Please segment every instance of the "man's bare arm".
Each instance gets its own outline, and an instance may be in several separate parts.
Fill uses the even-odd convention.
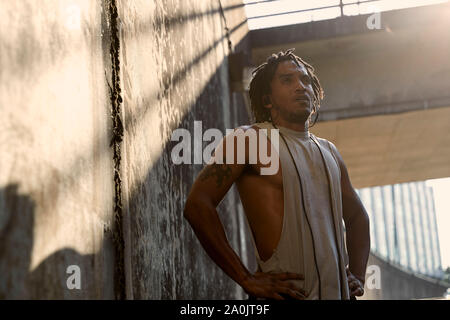
[[[243,165],[210,164],[203,169],[194,184],[187,199],[184,211],[184,216],[188,221],[197,237],[207,253],[211,258],[225,273],[242,286],[244,282],[251,274],[242,263],[240,259],[229,244],[222,224],[216,211],[216,207],[237,177],[239,176],[243,169]]]
[[[234,164],[208,164],[201,172],[195,182],[188,196],[184,211],[184,216],[189,222],[201,244],[212,260],[230,277],[240,285],[247,293],[257,297],[262,297],[282,299],[279,293],[286,294],[298,299],[303,299],[306,294],[302,290],[283,280],[298,279],[304,279],[299,275],[290,273],[276,274],[269,274],[259,273],[251,274],[231,247],[226,237],[224,229],[217,212],[216,208],[232,185],[246,169],[246,164],[238,164],[234,160]],[[227,138],[225,138],[222,146],[224,163],[226,159],[226,144]],[[248,163],[248,153],[246,155],[246,163]],[[234,155],[237,156],[236,144]],[[246,143],[246,154],[249,146]]]
[[[351,184],[346,166],[341,156],[334,145],[331,144],[338,159],[341,171],[341,183],[343,206],[343,216],[346,229],[346,241],[349,258],[349,270],[351,274],[355,276],[364,284],[367,264],[370,251],[370,243],[369,220],[368,215],[361,201]]]

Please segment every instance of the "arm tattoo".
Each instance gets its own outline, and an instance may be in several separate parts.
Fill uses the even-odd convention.
[[[199,178],[203,181],[204,181],[211,177],[215,176],[217,185],[217,187],[221,187],[225,179],[230,178],[232,173],[232,168],[225,164],[213,164],[206,167],[205,168],[200,174]]]

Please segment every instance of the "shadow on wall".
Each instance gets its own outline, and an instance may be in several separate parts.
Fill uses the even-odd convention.
[[[234,299],[245,298],[237,285],[220,269],[210,259],[195,236],[188,222],[183,217],[184,205],[189,191],[203,164],[174,164],[171,158],[172,148],[180,141],[169,141],[165,145],[159,158],[137,186],[130,187],[128,208],[130,213],[132,282],[134,299]],[[227,80],[228,64],[225,59],[213,75],[192,107],[180,123],[179,128],[187,129],[191,135],[191,147],[194,148],[194,121],[202,121],[203,132],[210,128],[220,129],[224,135],[226,129],[249,123],[243,99],[240,94],[234,93],[230,94]],[[250,244],[241,236],[240,228],[245,227],[242,218],[243,211],[237,193],[233,187],[219,206],[218,211],[230,243],[240,257],[253,253],[245,248]],[[128,172],[139,171],[132,168],[134,155],[128,155],[130,160]],[[170,93],[168,99],[178,99]],[[211,142],[203,142],[203,148]],[[192,163],[194,158],[192,151],[191,156]],[[250,260],[246,256],[243,260]]]
[[[113,299],[113,290],[105,290],[95,285],[100,281],[95,279],[93,270],[98,264],[98,258],[103,256],[99,253],[92,255],[83,255],[70,248],[61,249],[51,255],[41,262],[34,270],[29,272],[33,248],[33,230],[35,223],[35,216],[36,204],[30,196],[19,193],[19,186],[15,184],[10,184],[0,190],[0,299]],[[77,265],[80,269],[80,289],[69,289],[67,283],[73,272],[67,273],[67,268],[71,265]],[[111,279],[112,275],[105,275],[105,279]],[[75,284],[74,280],[68,283]]]
[[[193,181],[204,164],[173,164],[171,157],[172,148],[179,142],[165,143],[160,154],[152,154],[145,158],[140,150],[134,151],[143,139],[149,139],[143,131],[133,141],[125,139],[127,154],[127,172],[131,172],[127,199],[128,203],[123,205],[129,209],[131,237],[131,280],[134,299],[234,299],[245,298],[237,285],[220,270],[205,253],[188,223],[183,217],[184,204]],[[210,66],[207,62],[215,58],[214,52],[220,49],[227,35],[223,35],[210,43],[185,64],[172,64],[167,60],[167,69],[160,80],[161,88],[158,92],[146,92],[142,97],[130,99],[133,90],[127,87],[127,72],[133,72],[132,68],[124,67],[124,92],[125,132],[141,132],[142,121],[147,113],[152,111],[162,119],[160,129],[162,137],[177,127],[187,129],[194,139],[194,121],[202,121],[203,132],[209,128],[219,128],[224,134],[226,128],[232,128],[248,123],[248,116],[242,96],[236,93],[229,94],[228,59],[221,61],[219,66],[206,84],[201,83],[192,75],[202,63],[207,71]],[[251,249],[246,252],[246,239],[241,235],[240,228],[245,226],[241,216],[243,212],[236,190],[232,189],[219,207],[218,211],[231,245],[241,257],[252,253]],[[211,16],[219,11],[207,12],[155,21],[154,28],[158,34],[173,30],[175,25],[182,25],[195,18]],[[184,83],[187,77],[194,80],[188,90],[192,90],[201,85],[200,93],[193,106],[187,106],[182,94],[186,89]],[[178,116],[180,110],[167,109],[177,105],[189,108],[179,125]],[[139,174],[140,170],[136,163],[154,163],[147,173]],[[168,42],[158,43],[162,52],[171,52],[172,44]],[[229,31],[231,35],[247,21],[243,21]],[[144,32],[148,30],[150,23],[135,28]],[[178,43],[177,38],[172,38],[172,43]],[[248,34],[242,42],[248,43]],[[126,44],[122,49],[126,53]],[[129,109],[126,104],[133,104]],[[160,143],[157,138],[153,143]],[[238,43],[235,47],[240,51]],[[203,143],[203,147],[210,143]],[[136,179],[133,175],[139,175]]]
[[[193,180],[202,165],[184,165],[176,166],[171,163],[170,154],[173,144],[168,143],[156,163],[143,179],[141,184],[130,192],[130,202],[132,241],[133,290],[137,299],[224,298],[236,298],[236,286],[206,255],[182,215],[185,200]],[[40,210],[40,203],[36,203],[31,195],[21,193],[19,184],[10,184],[0,188],[0,299],[113,299],[113,247],[109,232],[105,232],[105,237],[100,250],[94,254],[84,255],[70,248],[64,248],[52,253],[30,271],[33,254],[36,216],[46,216]],[[180,127],[188,128],[193,134],[193,120],[202,120],[205,130],[209,127],[224,129],[246,123],[247,115],[242,101],[242,109],[236,109],[236,104],[230,103],[234,110],[228,110],[230,102],[227,79],[227,62],[222,64],[206,86],[191,112],[187,114]],[[238,248],[242,240],[238,236],[236,210],[239,202],[233,189],[228,198],[223,201],[219,209],[233,247]],[[168,98],[169,87],[179,86],[183,79],[224,40],[223,36],[182,68],[170,82],[165,82],[160,99]],[[66,271],[70,265],[79,265],[81,273],[81,289],[68,290],[67,281],[70,276]],[[84,172],[78,159],[66,168],[80,179]],[[109,152],[103,138],[94,141],[94,149]],[[128,127],[141,120],[142,116],[138,113],[126,118]],[[104,54],[108,57],[109,49],[105,35],[103,47]],[[246,21],[231,29],[231,34]],[[184,20],[195,19],[197,16],[187,16]],[[91,34],[100,34],[97,30],[92,30]],[[42,190],[49,190],[50,186],[43,186]],[[54,196],[49,191],[45,197]],[[237,119],[246,119],[240,124]]]
[[[173,165],[170,152],[177,142],[168,142],[156,163],[144,178],[142,183],[131,192],[129,205],[131,214],[133,283],[134,299],[235,299],[243,296],[238,286],[221,271],[205,253],[182,214],[186,198],[193,181],[204,164],[190,164]],[[33,251],[37,204],[30,195],[21,193],[19,184],[10,184],[0,189],[0,299],[114,299],[113,284],[113,273],[112,240],[106,232],[101,250],[95,254],[83,255],[70,248],[58,250],[45,259],[34,269],[30,270]],[[193,137],[194,121],[203,121],[203,131],[209,128],[219,128],[224,134],[226,128],[232,128],[248,123],[246,109],[242,98],[237,94],[230,95],[226,80],[227,64],[225,60],[204,88],[192,109],[185,117],[179,127],[188,129]],[[239,215],[242,211],[236,190],[232,188],[218,209],[231,245],[241,257],[252,253],[251,248],[246,252],[246,239],[241,238],[240,228],[245,227]],[[71,275],[66,269],[72,265],[80,266],[81,290],[67,288],[67,280]],[[102,275],[101,281],[96,275]],[[204,142],[203,147],[210,143]]]
[[[188,75],[197,67],[225,41],[226,35],[224,34],[203,50],[187,63],[183,65],[180,69],[170,72],[168,71],[162,80],[162,90],[146,96],[144,99],[171,99],[171,95],[173,88],[180,87]],[[132,114],[127,116],[125,119],[125,128],[129,127],[141,120],[150,110],[146,104],[142,104],[140,108]],[[235,51],[243,51],[250,52],[249,41],[250,41],[248,33],[235,47]],[[230,35],[237,31],[240,27],[246,23],[246,19],[234,27],[229,31]],[[125,91],[127,91],[127,82],[129,81],[128,77],[127,68],[124,68],[124,83]],[[157,33],[161,32],[160,28],[164,27],[158,22],[156,29]],[[251,57],[247,52],[244,56],[247,62]],[[122,50],[126,52],[126,46],[123,46]],[[211,84],[211,80],[206,86],[204,90]],[[217,75],[213,75],[212,79],[216,76]],[[221,91],[220,87],[218,92]],[[201,94],[204,95],[205,91]]]

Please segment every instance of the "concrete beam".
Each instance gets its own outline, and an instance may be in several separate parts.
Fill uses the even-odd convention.
[[[270,54],[294,47],[295,53],[313,65],[324,89],[325,97],[321,104],[319,121],[312,131],[336,143],[346,162],[353,182],[356,188],[445,177],[450,176],[448,161],[450,157],[450,136],[447,131],[450,120],[450,26],[450,4],[444,4],[381,12],[381,30],[368,30],[366,22],[369,15],[346,17],[329,20],[251,31],[252,54],[254,65],[262,63]],[[243,79],[250,79],[250,67]]]
[[[262,62],[271,54],[292,47],[296,48],[296,53],[314,66],[325,92],[325,97],[322,103],[320,119],[325,121],[367,116],[397,113],[436,107],[444,107],[450,105],[450,58],[450,19],[450,3],[423,7],[390,11],[381,13],[382,28],[378,30],[369,30],[366,25],[368,15],[349,17],[281,27],[251,31],[253,61],[256,66]]]
[[[332,141],[338,148],[346,164],[354,187],[359,188],[439,178],[450,176],[450,132],[448,128],[450,121],[450,106],[445,108],[416,111],[400,114],[383,115],[368,117],[322,122],[317,123],[311,130],[316,135]]]

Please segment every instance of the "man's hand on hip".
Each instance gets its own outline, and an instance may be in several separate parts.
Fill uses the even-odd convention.
[[[260,298],[266,298],[280,300],[284,300],[282,295],[286,295],[299,300],[304,300],[307,296],[306,292],[288,281],[286,280],[304,280],[304,276],[296,273],[276,273],[278,274],[270,273],[257,272],[248,278],[242,285],[247,294]]]
[[[364,293],[364,285],[363,281],[352,274],[348,268],[346,268],[347,275],[348,279],[348,283],[350,294],[350,296],[362,296]]]

